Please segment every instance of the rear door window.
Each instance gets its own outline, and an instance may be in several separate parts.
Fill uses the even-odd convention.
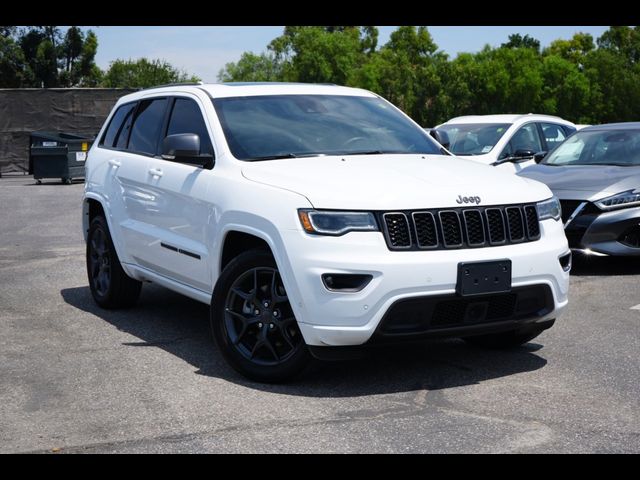
[[[562,126],[556,124],[548,123],[541,123],[541,126],[544,138],[547,145],[547,150],[550,151],[565,140],[567,136]]]
[[[140,102],[136,111],[128,147],[130,151],[152,155],[156,155],[158,148],[159,138],[165,114],[167,103],[167,98],[158,98],[156,99],[144,100]]]
[[[135,102],[120,106],[113,116],[105,133],[102,138],[100,145],[110,148],[122,148],[126,147],[126,143],[131,125],[132,113],[136,104]]]

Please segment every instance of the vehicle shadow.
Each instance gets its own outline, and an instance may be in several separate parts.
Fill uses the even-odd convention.
[[[632,257],[604,257],[580,255],[574,255],[571,273],[572,276],[609,276],[636,275],[640,274],[640,258]]]
[[[302,377],[286,384],[275,385],[261,384],[247,380],[228,366],[215,346],[210,336],[207,306],[155,285],[145,285],[138,306],[126,311],[102,310],[93,301],[88,286],[64,289],[60,293],[66,303],[100,318],[117,328],[141,340],[123,344],[132,348],[145,347],[160,348],[182,359],[197,368],[197,374],[221,378],[247,387],[285,395],[325,398],[366,396],[428,389],[435,390],[475,384],[487,380],[540,369],[548,362],[535,353],[542,345],[531,343],[515,349],[498,351],[470,347],[460,340],[433,341],[390,347],[376,347],[363,359],[335,362],[318,362]]]

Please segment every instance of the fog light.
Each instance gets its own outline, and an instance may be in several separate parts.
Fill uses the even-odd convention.
[[[336,292],[358,292],[365,288],[368,283],[372,280],[373,276],[368,274],[348,274],[328,273],[322,275],[322,280],[324,285],[328,290]]]
[[[573,253],[569,252],[559,257],[559,262],[563,270],[563,271],[568,272],[571,270],[572,262],[572,254]]]
[[[640,225],[636,225],[628,229],[620,236],[619,241],[627,246],[634,248],[640,248]]]

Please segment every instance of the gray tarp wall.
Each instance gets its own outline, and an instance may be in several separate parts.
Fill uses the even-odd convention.
[[[29,167],[28,161],[29,153],[29,134],[38,130],[57,131],[93,136],[97,134],[117,99],[133,90],[121,89],[71,88],[69,89],[0,89],[0,174],[12,172],[27,172]]]

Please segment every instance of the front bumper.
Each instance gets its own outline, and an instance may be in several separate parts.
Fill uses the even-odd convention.
[[[580,251],[592,252],[606,255],[627,256],[640,256],[640,243],[637,239],[640,234],[640,207],[628,208],[605,212],[600,211],[593,204],[588,204],[579,215],[567,224],[565,232],[569,242],[570,248]]]
[[[534,242],[503,246],[469,249],[426,251],[389,251],[381,232],[353,232],[340,237],[310,236],[301,231],[283,231],[283,238],[291,267],[292,278],[285,279],[285,284],[295,282],[295,288],[286,287],[302,333],[308,345],[321,346],[361,345],[369,341],[392,305],[400,300],[430,296],[455,295],[458,263],[510,259],[512,263],[512,289],[536,285],[548,287],[552,299],[550,308],[541,315],[518,319],[524,322],[542,322],[557,317],[567,305],[569,274],[562,269],[558,259],[569,250],[561,222],[546,220],[541,223],[541,239]],[[373,277],[367,286],[359,292],[331,292],[323,285],[321,277],[325,273],[367,274]],[[496,322],[488,322],[485,327],[477,325],[473,327],[474,334]],[[506,322],[517,319],[501,319]]]

